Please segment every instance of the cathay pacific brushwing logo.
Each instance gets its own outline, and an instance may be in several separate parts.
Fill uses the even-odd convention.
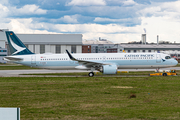
[[[21,47],[17,45],[12,41],[11,37],[9,37],[10,39],[10,41],[11,45],[15,48],[14,49],[18,50],[12,54],[16,54],[24,50],[25,49],[27,49],[22,47]]]
[[[163,60],[162,58],[163,62],[165,62],[164,58]]]

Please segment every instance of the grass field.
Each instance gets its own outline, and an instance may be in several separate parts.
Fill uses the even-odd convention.
[[[37,120],[41,119],[50,120],[62,119],[69,120],[107,120],[112,119],[116,120],[123,119],[133,120],[140,119],[151,119],[156,120],[169,119],[167,120],[176,119],[180,119],[180,77],[176,76],[177,77],[109,77],[111,78],[106,77],[80,78],[76,77],[72,78],[39,78],[33,77],[35,78],[0,78],[0,107],[21,107],[21,120],[25,120],[32,119]]]

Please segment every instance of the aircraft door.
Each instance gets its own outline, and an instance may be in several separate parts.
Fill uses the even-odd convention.
[[[160,54],[156,54],[156,63],[161,63],[161,55]]]
[[[32,66],[36,65],[36,57],[37,56],[33,55],[31,57],[31,64]]]

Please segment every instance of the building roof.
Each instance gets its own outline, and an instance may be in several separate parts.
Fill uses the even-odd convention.
[[[83,40],[82,43],[85,44],[115,44],[113,42],[106,40]]]
[[[22,41],[25,44],[69,44],[73,45],[74,44],[82,45],[82,34],[16,34]]]

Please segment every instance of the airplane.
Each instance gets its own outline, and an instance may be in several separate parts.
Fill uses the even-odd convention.
[[[53,69],[61,69],[68,70],[73,69],[90,70],[89,74],[89,78],[94,76],[94,71],[96,70],[101,72],[104,74],[116,74],[119,68],[120,69],[130,69],[151,68],[158,68],[156,69],[167,67],[176,66],[178,63],[175,59],[170,57],[170,55],[161,53],[75,53],[71,54],[68,50],[66,50],[67,54],[36,54],[31,52],[21,41],[14,33],[13,31],[5,31],[10,50],[11,56],[7,56],[3,59],[15,63],[38,68]]]

